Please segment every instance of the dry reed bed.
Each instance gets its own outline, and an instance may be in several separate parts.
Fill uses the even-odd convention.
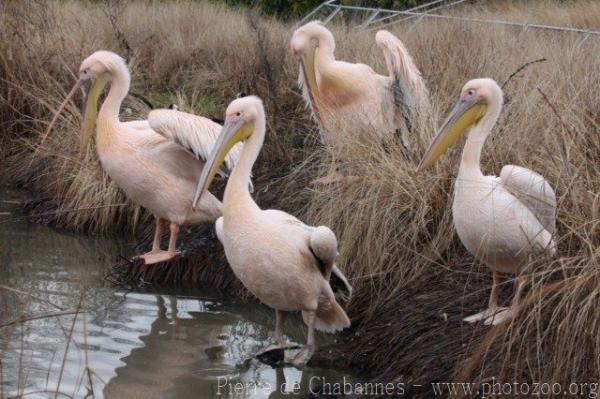
[[[398,378],[419,383],[452,379],[480,380],[495,376],[506,381],[596,382],[600,377],[600,200],[600,78],[599,39],[591,38],[577,48],[575,35],[544,32],[520,33],[512,28],[442,21],[424,21],[414,27],[398,26],[393,29],[406,43],[427,78],[433,101],[432,113],[421,130],[416,154],[407,154],[394,142],[367,148],[359,145],[344,149],[345,169],[361,178],[354,184],[314,188],[307,183],[328,168],[328,157],[320,150],[314,125],[310,122],[295,86],[297,67],[287,48],[292,26],[261,17],[202,4],[181,3],[147,5],[140,3],[108,7],[52,2],[45,5],[3,4],[0,16],[0,69],[4,75],[0,105],[2,178],[7,182],[29,187],[40,196],[37,211],[85,210],[56,214],[54,223],[88,232],[130,231],[149,222],[147,215],[127,200],[100,171],[92,147],[82,158],[75,150],[81,115],[74,104],[48,144],[34,152],[36,140],[73,81],[79,61],[98,48],[112,49],[130,58],[134,90],[160,105],[175,101],[196,112],[219,117],[228,101],[239,91],[254,93],[265,99],[269,120],[268,139],[255,171],[258,203],[291,211],[309,222],[330,225],[339,236],[343,267],[352,279],[357,294],[349,306],[357,334],[346,335],[337,349],[354,366],[369,359],[363,367],[382,378]],[[435,128],[469,78],[488,76],[505,85],[506,107],[485,148],[482,167],[486,173],[497,173],[507,162],[524,165],[543,174],[558,192],[558,244],[561,258],[550,262],[532,262],[533,280],[522,311],[511,325],[490,329],[461,324],[461,318],[485,305],[490,284],[488,269],[474,262],[455,236],[450,213],[452,186],[459,150],[452,151],[433,170],[418,176],[413,170]],[[517,9],[545,23],[600,26],[597,4],[585,1],[568,4],[549,2],[512,2],[505,8],[477,9],[481,16],[513,15]],[[337,26],[338,58],[366,62],[384,72],[382,56],[373,44],[373,34]],[[147,111],[141,102],[129,97],[126,105],[135,117]],[[541,58],[547,61],[533,63],[509,79],[522,65]],[[543,20],[547,7],[559,10]],[[344,352],[344,344],[353,348],[352,353]]]

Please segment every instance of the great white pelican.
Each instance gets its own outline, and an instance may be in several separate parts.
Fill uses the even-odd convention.
[[[258,97],[250,96],[234,100],[227,108],[223,129],[199,179],[194,205],[209,187],[224,158],[233,145],[245,139],[242,152],[228,179],[223,198],[223,216],[216,221],[217,236],[224,247],[227,259],[234,273],[249,290],[264,303],[275,310],[276,316],[275,339],[279,348],[284,348],[283,327],[285,312],[300,311],[308,328],[307,345],[292,356],[286,356],[286,362],[302,367],[314,353],[314,329],[333,332],[350,326],[350,320],[334,296],[329,280],[332,273],[341,279],[350,293],[352,289],[344,276],[335,264],[338,254],[336,235],[326,226],[313,227],[306,225],[293,216],[278,210],[262,210],[251,197],[247,183],[250,173],[264,142],[266,128],[265,115],[262,101]]]
[[[178,111],[165,109],[150,111],[147,120],[124,122],[119,121],[120,107],[130,88],[130,75],[124,60],[116,54],[108,51],[97,51],[82,62],[76,84],[60,107],[42,139],[42,143],[51,130],[59,115],[81,86],[87,87],[80,147],[85,150],[90,139],[96,134],[96,148],[103,169],[131,200],[152,212],[156,220],[156,226],[152,249],[140,257],[148,264],[166,261],[175,256],[178,233],[181,225],[214,222],[221,214],[222,203],[208,191],[203,195],[196,210],[191,209],[196,183],[204,166],[204,160],[214,145],[221,126],[209,119]],[[170,223],[170,238],[167,251],[161,250],[160,242],[167,221]],[[231,169],[240,152],[239,145],[226,158],[225,167]],[[110,89],[98,113],[98,100],[105,86],[110,83]]]
[[[422,170],[434,164],[437,159],[463,135],[468,133],[455,185],[454,198],[452,210],[455,228],[463,244],[475,257],[492,269],[493,283],[487,310],[466,318],[467,323],[485,320],[485,324],[497,324],[513,315],[528,278],[525,268],[533,257],[555,256],[556,247],[553,237],[555,230],[556,196],[550,184],[540,175],[524,167],[509,165],[503,167],[499,177],[483,175],[480,166],[480,156],[485,141],[499,117],[503,102],[503,91],[493,79],[476,79],[468,82],[461,91],[460,99],[440,129],[417,169]],[[517,287],[510,309],[500,308],[498,304],[498,287],[501,273],[517,274]]]
[[[414,141],[412,136],[418,118],[429,104],[429,95],[419,70],[402,42],[390,32],[383,30],[377,32],[375,40],[384,55],[388,72],[387,76],[376,73],[371,67],[364,64],[343,62],[335,59],[335,41],[331,32],[318,21],[312,21],[295,30],[291,40],[291,48],[300,65],[299,82],[306,103],[320,127],[322,141],[328,146],[334,146],[345,140],[379,139],[393,135],[399,135],[405,147],[410,147]]]

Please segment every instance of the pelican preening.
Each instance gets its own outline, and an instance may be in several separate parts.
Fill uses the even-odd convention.
[[[147,121],[120,122],[119,111],[122,102],[129,90],[130,75],[124,60],[116,54],[106,51],[97,51],[82,62],[79,72],[79,79],[57,112],[44,137],[50,132],[58,115],[82,85],[89,86],[86,100],[81,138],[83,150],[87,147],[87,143],[96,132],[97,151],[102,167],[131,200],[152,212],[156,219],[156,229],[151,251],[141,256],[147,265],[168,260],[175,256],[178,233],[181,225],[214,222],[221,214],[222,203],[209,192],[204,193],[196,210],[192,210],[192,200],[196,184],[204,164],[203,160],[211,150],[221,126],[208,119],[174,110],[155,110],[150,112]],[[170,222],[170,238],[167,251],[161,250],[160,243],[166,220]],[[240,149],[238,145],[225,162],[228,169],[232,167]],[[107,96],[98,113],[98,99],[104,88],[111,81]]]
[[[496,324],[510,317],[518,303],[527,277],[524,269],[530,257],[553,256],[557,252],[553,236],[555,229],[556,198],[553,189],[542,176],[528,169],[512,165],[503,166],[499,177],[483,175],[480,168],[480,155],[486,139],[497,121],[501,111],[503,99],[502,91],[495,81],[490,79],[476,79],[468,82],[461,91],[460,99],[444,123],[427,151],[418,168],[420,170],[430,166],[464,134],[468,132],[456,181],[452,211],[456,230],[463,244],[475,257],[492,269],[493,282],[488,309],[464,320],[470,322],[485,320],[486,324]],[[510,309],[498,314],[498,288],[500,273],[517,274],[517,289]]]
[[[350,320],[335,298],[329,282],[332,271],[342,279],[350,290],[347,281],[334,264],[338,255],[336,235],[325,226],[314,227],[306,225],[296,218],[280,210],[262,210],[253,200],[248,190],[247,181],[264,141],[266,128],[265,114],[262,102],[258,97],[250,96],[234,100],[228,107],[223,129],[200,177],[193,203],[197,202],[209,187],[213,178],[231,147],[240,141],[246,140],[238,162],[234,167],[226,185],[223,201],[223,216],[216,221],[217,235],[224,247],[227,259],[235,274],[249,290],[265,304],[275,309],[276,315],[275,339],[280,347],[284,347],[283,326],[285,312],[300,310],[308,327],[307,346],[287,361],[299,366],[306,363],[314,352],[314,329],[333,332],[350,326]]]
[[[418,117],[429,104],[428,92],[420,73],[402,42],[388,31],[382,30],[377,32],[375,39],[385,58],[389,76],[379,75],[369,66],[336,60],[334,55],[335,41],[331,32],[317,20],[306,24],[296,30],[291,40],[291,47],[300,64],[299,81],[306,102],[320,126],[323,143],[327,145],[337,145],[343,136],[353,135],[356,140],[370,135],[379,138],[399,133],[406,147],[410,147],[412,129]]]
[[[98,156],[104,170],[132,201],[148,209],[156,217],[156,229],[151,251],[141,256],[147,264],[165,261],[175,256],[179,225],[213,222],[233,272],[256,297],[276,311],[275,339],[279,348],[285,348],[283,325],[286,312],[300,311],[308,328],[307,345],[295,354],[287,353],[286,361],[297,366],[303,366],[314,353],[314,329],[333,332],[349,327],[350,320],[336,299],[329,282],[332,274],[341,279],[350,296],[352,288],[336,264],[338,253],[337,237],[329,228],[308,226],[293,216],[278,210],[262,210],[251,197],[251,171],[264,142],[266,125],[263,103],[258,97],[241,95],[228,106],[223,126],[209,119],[171,109],[150,111],[147,120],[126,122],[119,121],[119,109],[129,89],[130,75],[124,60],[113,52],[97,51],[82,62],[77,82],[58,110],[41,141],[50,133],[60,113],[82,85],[88,86],[81,137],[81,147],[84,151],[95,132]],[[479,165],[482,147],[502,111],[502,90],[492,79],[475,79],[464,85],[459,101],[428,149],[418,169],[429,167],[462,135],[468,132],[456,183],[452,211],[456,230],[465,247],[477,258],[492,269],[493,282],[488,309],[464,320],[471,322],[480,320],[495,324],[513,314],[527,280],[525,267],[532,256],[552,256],[557,252],[554,240],[556,201],[554,191],[543,177],[525,168],[509,165],[503,168],[499,177],[483,175]],[[305,99],[320,127],[323,141],[328,146],[361,141],[400,134],[404,145],[410,149],[415,127],[429,105],[428,93],[420,73],[401,41],[387,31],[378,31],[376,41],[385,56],[389,76],[378,75],[367,65],[337,61],[334,56],[335,42],[332,34],[320,22],[311,22],[295,30],[290,45],[300,64],[299,80]],[[511,308],[502,312],[498,305],[499,273],[516,273],[518,284]],[[230,174],[222,203],[208,191],[216,173]],[[170,222],[170,238],[167,251],[161,250],[160,243],[166,220]],[[110,83],[110,89],[98,112],[98,100],[105,86]],[[331,170],[329,179],[336,179]]]

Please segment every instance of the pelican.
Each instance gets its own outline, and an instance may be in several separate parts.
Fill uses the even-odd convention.
[[[119,110],[123,100],[129,91],[130,75],[125,62],[119,55],[106,51],[97,51],[84,60],[79,68],[79,79],[58,110],[42,139],[42,144],[48,135],[62,110],[82,85],[89,86],[86,98],[81,140],[82,149],[87,148],[87,144],[95,132],[98,155],[103,169],[131,200],[149,210],[155,216],[156,226],[152,249],[141,257],[147,265],[169,260],[177,254],[176,245],[180,226],[189,224],[212,223],[221,215],[222,203],[208,191],[203,195],[197,208],[193,211],[191,206],[197,180],[204,165],[203,159],[207,156],[215,142],[221,126],[208,119],[175,110],[164,109],[151,111],[147,120],[124,122],[119,121]],[[160,242],[167,221],[169,223],[170,237],[167,251],[161,249]],[[228,156],[224,166],[231,169],[240,151],[239,145]],[[112,82],[106,98],[98,112],[98,99],[108,82]]]
[[[375,38],[384,55],[388,71],[388,76],[378,74],[370,67],[364,64],[356,64],[335,60],[335,41],[331,32],[318,21],[312,21],[297,29],[291,38],[291,48],[299,63],[300,69],[298,82],[306,103],[320,127],[322,142],[329,147],[340,143],[343,131],[345,137],[363,138],[374,134],[378,139],[395,134],[399,134],[405,147],[411,147],[411,140],[410,134],[419,116],[429,104],[428,93],[420,72],[402,42],[390,32],[383,30],[378,31]]]
[[[308,328],[307,345],[285,361],[300,367],[308,361],[314,352],[314,329],[334,332],[349,326],[350,320],[335,298],[329,280],[332,273],[341,278],[350,293],[351,288],[344,276],[334,263],[338,254],[336,237],[330,229],[324,226],[314,227],[306,225],[293,216],[278,210],[262,210],[252,199],[246,183],[263,144],[266,130],[265,114],[262,102],[258,97],[248,96],[234,100],[228,107],[223,128],[202,172],[194,199],[194,206],[210,186],[214,176],[229,149],[237,142],[245,140],[241,155],[231,173],[225,189],[223,201],[223,216],[216,221],[217,236],[224,247],[227,259],[234,273],[249,290],[264,303],[275,310],[276,316],[275,339],[279,348],[284,348],[283,327],[285,312],[300,311]]]
[[[482,312],[466,318],[467,323],[484,320],[485,324],[497,324],[513,316],[528,278],[525,268],[532,257],[555,256],[556,247],[553,237],[555,230],[556,196],[550,184],[540,175],[524,167],[509,165],[503,167],[499,177],[483,175],[480,166],[480,156],[485,141],[499,117],[503,102],[503,91],[493,79],[476,79],[468,82],[461,91],[460,99],[440,129],[417,169],[422,170],[434,164],[437,159],[464,134],[468,132],[455,185],[454,198],[452,210],[455,228],[464,246],[479,260],[484,263],[492,270],[493,282],[488,308]],[[500,273],[516,274],[517,287],[510,309],[498,307],[498,286],[500,282]]]

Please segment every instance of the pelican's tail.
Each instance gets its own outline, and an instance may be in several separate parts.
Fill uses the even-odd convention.
[[[324,295],[323,293],[319,299],[319,303],[316,314],[315,328],[318,330],[330,333],[342,330],[350,326],[351,322],[343,308],[338,304],[329,287],[330,295]],[[303,318],[306,324],[306,317],[305,312],[302,312]]]

